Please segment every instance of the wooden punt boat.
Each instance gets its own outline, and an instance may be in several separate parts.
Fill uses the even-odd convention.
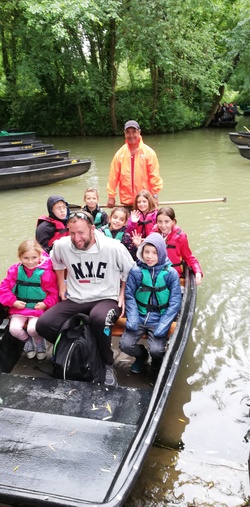
[[[46,185],[85,174],[89,169],[91,165],[91,160],[87,159],[83,160],[78,160],[70,158],[62,160],[26,166],[15,166],[0,169],[0,191],[6,190],[39,186]]]
[[[14,147],[30,145],[31,144],[37,145],[38,144],[42,144],[42,142],[41,140],[23,139],[22,140],[12,141],[5,141],[0,143],[0,146],[1,150],[6,148],[6,149]]]
[[[232,128],[236,126],[238,122],[236,121],[229,120],[227,121],[216,121],[212,120],[209,124],[208,126],[210,129],[210,127],[223,129],[224,128]]]
[[[115,388],[97,384],[55,379],[39,371],[37,359],[29,360],[21,354],[22,344],[10,336],[4,320],[0,345],[0,388],[1,410],[0,455],[0,502],[6,504],[39,507],[118,507],[123,505],[138,476],[156,435],[158,427],[168,401],[190,333],[196,302],[196,288],[194,275],[186,268],[183,302],[176,327],[169,340],[169,344],[157,379],[153,385],[147,372],[136,375],[130,374],[130,358],[118,351],[118,342],[122,327],[115,325],[113,331],[113,344],[119,387]],[[32,362],[36,362],[36,369],[31,367]],[[43,361],[41,369],[45,368]]]
[[[20,140],[25,139],[33,140],[36,139],[36,132],[32,131],[24,132],[20,132],[14,131],[16,132],[6,131],[2,131],[4,130],[0,131],[0,144],[1,142],[10,141],[16,141]]]
[[[0,168],[12,167],[13,165],[17,166],[24,165],[29,165],[40,164],[44,162],[50,162],[58,160],[64,160],[69,154],[69,150],[55,150],[52,149],[48,150],[14,155],[2,156],[0,158]]]
[[[28,153],[47,150],[53,148],[53,144],[34,143],[36,142],[25,145],[16,146],[1,148],[1,143],[0,145],[0,157],[5,156],[11,155]]]
[[[240,155],[247,159],[250,159],[250,143],[247,147],[247,145],[237,145],[237,147],[239,151]]]
[[[250,133],[246,132],[230,132],[229,135],[230,140],[235,144],[238,145],[250,145]]]

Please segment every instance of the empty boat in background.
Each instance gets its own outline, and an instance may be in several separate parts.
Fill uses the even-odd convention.
[[[85,174],[90,169],[91,163],[90,159],[80,160],[68,158],[63,160],[56,161],[39,164],[24,166],[17,166],[2,168],[0,168],[0,191],[22,188],[25,188],[46,185]]]

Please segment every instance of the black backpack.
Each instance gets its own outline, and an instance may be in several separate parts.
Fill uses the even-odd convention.
[[[95,337],[92,332],[88,324],[88,316],[78,313],[66,321],[63,325],[53,348],[52,358],[54,374],[55,377],[70,380],[76,380],[88,382],[94,382],[103,383],[105,376],[105,369],[102,363],[97,346]]]

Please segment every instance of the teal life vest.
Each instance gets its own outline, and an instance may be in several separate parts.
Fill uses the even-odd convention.
[[[18,300],[26,302],[26,308],[34,308],[37,303],[42,301],[46,298],[46,294],[41,287],[41,277],[44,272],[44,269],[38,268],[35,269],[31,277],[27,276],[24,269],[21,264],[18,268],[17,282],[15,286],[12,291],[14,292]]]
[[[104,229],[103,227],[103,231],[106,236],[117,240],[122,241],[123,235],[124,235],[124,231],[118,231],[115,236],[113,236],[110,230],[108,224],[107,227],[106,225]]]
[[[145,315],[151,311],[159,311],[162,315],[167,308],[170,294],[170,292],[166,285],[164,277],[169,271],[170,266],[166,267],[159,272],[154,283],[154,285],[149,270],[144,268],[141,269],[142,273],[142,280],[140,286],[135,293],[135,297],[138,305],[138,309],[140,314]],[[158,304],[152,304],[152,297],[154,294]]]
[[[103,212],[101,208],[98,206],[92,211],[89,209],[87,205],[86,205],[81,208],[82,211],[86,211],[92,215],[94,222],[94,224],[97,229],[101,227],[102,225]]]
[[[96,214],[95,218],[94,219],[94,223],[96,227],[97,228],[101,227],[102,223],[102,212],[100,211],[99,210]]]

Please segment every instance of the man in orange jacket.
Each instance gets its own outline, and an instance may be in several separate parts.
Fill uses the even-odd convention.
[[[133,206],[135,198],[138,192],[144,189],[148,190],[153,196],[157,207],[158,203],[158,194],[163,186],[163,182],[159,172],[159,163],[155,152],[143,142],[140,132],[141,132],[139,124],[135,120],[130,120],[126,122],[124,127],[125,143],[115,154],[111,163],[107,188],[108,192],[108,196],[107,207],[112,208],[115,206],[116,189],[119,185],[120,203],[127,206]]]

